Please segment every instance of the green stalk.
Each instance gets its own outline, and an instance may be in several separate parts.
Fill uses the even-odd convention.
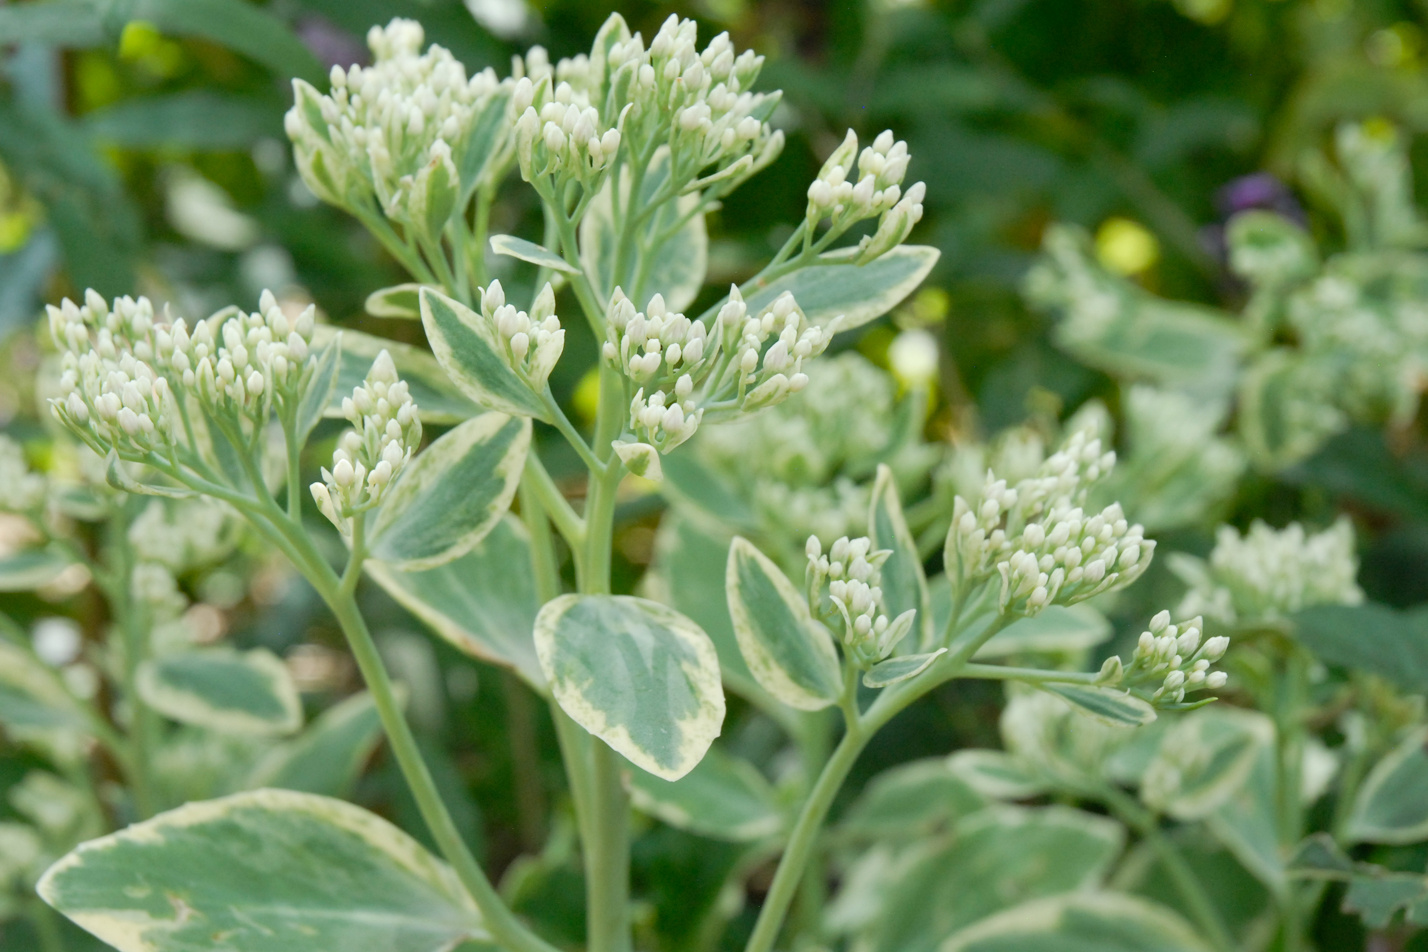
[[[1308,657],[1297,645],[1290,645],[1284,671],[1278,679],[1275,701],[1276,743],[1276,787],[1280,823],[1279,836],[1281,848],[1288,854],[1302,838],[1304,825],[1301,796],[1304,738],[1302,714],[1307,691]],[[1280,900],[1284,952],[1300,952],[1306,948],[1304,912],[1298,890],[1291,884]]]
[[[148,819],[159,810],[150,770],[153,746],[158,734],[159,724],[153,712],[139,695],[137,685],[138,670],[148,656],[149,642],[147,628],[138,616],[130,585],[134,562],[127,536],[127,522],[122,515],[114,515],[109,524],[111,550],[115,564],[113,583],[108,593],[124,644],[124,663],[121,673],[124,695],[132,717],[121,765],[127,767],[137,820]]]

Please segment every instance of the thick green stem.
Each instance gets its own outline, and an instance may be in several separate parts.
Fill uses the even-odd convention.
[[[1097,673],[1048,670],[997,665],[969,663],[962,668],[959,677],[990,680],[1015,680],[1030,683],[1052,683],[1095,684],[1098,678]]]
[[[1290,646],[1283,673],[1278,680],[1275,702],[1276,742],[1276,768],[1280,845],[1285,854],[1293,850],[1303,836],[1304,824],[1301,791],[1305,734],[1302,716],[1307,692],[1308,656],[1296,646]],[[1298,890],[1292,883],[1280,899],[1284,952],[1299,952],[1306,948],[1305,917]]]
[[[121,514],[111,518],[109,545],[114,565],[114,582],[107,594],[123,641],[124,661],[121,672],[125,701],[132,713],[122,762],[132,790],[136,818],[142,820],[155,815],[159,807],[150,769],[153,750],[160,726],[154,713],[138,694],[138,672],[149,653],[148,627],[141,618],[131,590],[131,576],[135,561],[127,538],[128,522]]]

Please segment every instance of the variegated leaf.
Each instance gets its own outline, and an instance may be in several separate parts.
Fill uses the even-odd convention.
[[[297,730],[302,724],[301,704],[294,684],[283,662],[264,648],[241,653],[227,648],[200,649],[148,660],[139,667],[137,688],[144,702],[163,715],[177,721],[223,732],[250,734],[286,734]]]
[[[503,358],[497,331],[479,314],[457,301],[429,288],[423,288],[420,293],[422,321],[435,358],[458,389],[481,405],[500,412],[549,420],[548,410]]]
[[[629,780],[632,802],[635,807],[677,828],[712,838],[737,842],[755,841],[776,834],[782,826],[783,819],[774,791],[760,773],[750,763],[732,757],[716,746],[711,748],[697,766],[677,781],[667,781],[643,771],[631,771]]]
[[[423,423],[455,424],[481,412],[448,378],[431,354],[411,345],[350,329],[339,329],[320,323],[314,332],[313,347],[324,348],[340,333],[342,340],[339,364],[325,413],[328,418],[343,418],[342,400],[350,396],[356,387],[362,384],[376,357],[384,349],[390,354],[401,379],[407,383]]]
[[[914,291],[935,265],[941,253],[934,247],[902,244],[869,263],[860,265],[852,262],[853,249],[827,253],[817,263],[794,271],[744,295],[750,314],[769,305],[783,292],[791,292],[810,321],[821,326],[842,315],[839,329],[844,331],[860,327],[888,312]]]
[[[881,568],[881,586],[889,617],[894,618],[911,609],[917,612],[913,635],[905,640],[902,648],[907,651],[928,650],[933,642],[933,623],[928,584],[916,543],[906,523],[892,471],[887,465],[881,464],[878,468],[872,492],[869,514],[869,534],[875,549],[886,549],[892,552]]]
[[[1210,952],[1211,948],[1180,917],[1165,907],[1122,893],[1072,893],[1019,905],[960,931],[941,946],[940,952],[1067,952],[1084,949],[1099,952]]]

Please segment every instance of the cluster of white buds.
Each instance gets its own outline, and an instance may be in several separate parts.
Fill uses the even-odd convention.
[[[350,533],[353,517],[375,507],[410,459],[421,438],[421,423],[407,384],[399,379],[391,356],[384,350],[378,354],[364,381],[342,404],[344,414],[354,427],[340,438],[331,469],[322,469],[323,481],[311,484],[312,495],[320,511],[344,533]]]
[[[32,513],[44,504],[47,493],[47,479],[41,474],[33,471],[29,466],[22,445],[7,435],[0,433],[0,511],[19,513]]]
[[[903,242],[923,214],[922,200],[925,196],[925,184],[917,182],[903,192],[901,185],[910,159],[905,141],[895,140],[891,130],[882,131],[871,145],[858,152],[858,137],[849,129],[843,142],[828,158],[808,190],[807,227],[811,230],[827,218],[834,233],[841,233],[856,222],[881,216],[877,230],[860,241],[856,260],[863,263],[880,256]],[[855,154],[857,158],[856,180],[852,168]]]
[[[803,371],[803,362],[823,353],[842,323],[841,316],[820,327],[809,321],[790,292],[784,292],[757,314],[752,316],[737,287],[732,287],[729,299],[717,314],[717,332],[722,348],[729,356],[738,409],[752,411],[777,404],[806,386],[809,378]]]
[[[1222,671],[1212,671],[1210,666],[1223,657],[1229,645],[1229,637],[1219,636],[1203,639],[1203,622],[1200,616],[1172,625],[1170,611],[1161,611],[1152,618],[1148,629],[1141,634],[1129,666],[1118,656],[1109,657],[1102,666],[1097,683],[1106,685],[1153,690],[1150,701],[1167,705],[1184,703],[1186,692],[1201,690],[1214,690],[1225,686],[1227,675]]]
[[[1278,621],[1300,610],[1315,604],[1359,604],[1365,596],[1356,581],[1358,567],[1353,527],[1346,517],[1341,517],[1330,529],[1311,535],[1297,522],[1279,531],[1257,520],[1243,537],[1231,526],[1221,526],[1208,562],[1178,554],[1172,562],[1172,569],[1191,586],[1180,606],[1181,613],[1196,612],[1228,625],[1248,625]]]
[[[465,154],[476,121],[486,109],[507,109],[501,83],[490,68],[468,78],[464,66],[447,50],[434,44],[422,54],[423,28],[413,20],[393,19],[385,28],[373,27],[366,38],[375,58],[372,67],[331,68],[331,94],[324,96],[303,80],[294,80],[295,104],[286,117],[286,132],[294,144],[297,166],[306,184],[320,199],[346,209],[364,209],[375,195],[389,219],[437,234],[456,207],[459,195],[469,194],[475,182],[460,182],[458,170],[466,167]],[[494,176],[503,161],[474,163]],[[490,146],[494,154],[505,146],[500,138]]]
[[[180,375],[186,388],[195,386],[200,397],[214,404],[226,403],[255,420],[265,420],[276,399],[284,399],[298,392],[303,379],[315,326],[315,308],[310,305],[295,318],[289,318],[270,291],[262,292],[258,312],[249,314],[233,309],[197,324],[191,336],[181,318],[168,330],[160,329],[156,335],[156,354],[160,363]]]
[[[881,567],[891,555],[891,550],[875,550],[869,537],[839,537],[825,553],[818,538],[810,535],[805,550],[808,561],[806,576],[810,607],[816,616],[841,620],[842,641],[850,656],[861,669],[866,670],[891,655],[896,646],[912,629],[917,611],[910,609],[892,619],[886,614],[881,585]],[[832,613],[824,606],[825,598],[832,607]]]
[[[127,536],[137,556],[145,561],[162,565],[172,572],[179,573],[214,563],[228,554],[236,543],[238,523],[235,512],[217,500],[205,499],[200,502],[153,500],[130,525]]]
[[[989,470],[979,501],[971,502],[957,495],[946,550],[947,566],[956,583],[964,591],[996,574],[1001,577],[999,608],[1002,613],[1035,614],[1051,604],[1072,604],[1133,582],[1149,566],[1155,543],[1144,538],[1142,526],[1128,523],[1118,503],[1094,514],[1082,509],[1090,488],[1109,473],[1116,459],[1088,429],[1074,432],[1061,448],[1045,460],[1034,475],[1010,487]]]
[[[565,333],[555,312],[555,299],[553,287],[548,282],[532,303],[530,312],[521,311],[507,302],[500,281],[493,281],[481,293],[480,313],[491,333],[487,335],[495,343],[508,366],[538,394],[544,392],[549,376],[563,352]]]
[[[168,566],[158,562],[142,561],[134,566],[130,578],[131,593],[136,602],[143,606],[147,612],[150,624],[169,622],[181,615],[189,603],[188,598],[183,594],[173,573]]]
[[[512,94],[512,105],[519,117],[514,125],[516,152],[522,177],[540,189],[549,183],[559,195],[565,183],[578,182],[590,193],[597,190],[605,171],[617,155],[621,140],[618,121],[608,126],[603,123],[599,110],[585,102],[569,82],[558,82],[552,90],[549,76],[535,81],[526,76],[515,82]]]

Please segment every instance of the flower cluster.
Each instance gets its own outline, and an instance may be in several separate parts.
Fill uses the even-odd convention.
[[[506,302],[504,291],[499,281],[494,281],[481,292],[480,314],[487,325],[487,336],[495,342],[508,366],[538,394],[544,392],[549,376],[563,352],[565,333],[555,312],[555,300],[553,288],[548,282],[532,303],[530,312],[521,311]]]
[[[405,382],[399,379],[391,356],[383,349],[374,361],[365,379],[342,404],[343,412],[353,427],[340,438],[331,469],[322,469],[323,481],[311,484],[311,491],[319,510],[343,532],[350,534],[353,517],[378,505],[387,489],[398,477],[420,442],[421,426],[416,405]]]
[[[911,631],[917,612],[911,608],[892,619],[886,614],[881,585],[881,567],[891,554],[891,550],[874,550],[870,538],[839,537],[825,554],[817,537],[810,535],[806,545],[808,564],[806,576],[810,606],[815,614],[841,621],[842,641],[849,655],[861,669],[866,670],[890,656],[898,643]],[[825,598],[832,611],[825,608]]]
[[[19,443],[6,435],[0,433],[0,511],[20,513],[30,513],[42,506],[47,495],[48,483],[43,475],[31,470],[26,460],[23,448]]]
[[[607,339],[602,350],[603,358],[637,386],[630,408],[630,426],[639,442],[663,454],[690,438],[707,412],[719,418],[776,405],[808,385],[802,363],[824,352],[840,322],[819,328],[807,319],[790,293],[785,292],[752,317],[737,288],[731,289],[730,300],[720,310],[712,333],[700,322],[669,311],[661,295],[655,295],[641,314],[619,289],[613,294],[607,321]],[[643,451],[630,450],[627,443],[621,455]]]
[[[413,20],[393,19],[385,28],[373,27],[366,38],[375,58],[372,67],[332,68],[330,94],[325,96],[300,79],[294,81],[295,104],[286,117],[286,132],[294,144],[297,166],[308,187],[325,202],[355,211],[365,211],[375,197],[389,219],[405,225],[418,225],[435,235],[456,207],[458,194],[467,196],[477,183],[460,181],[459,170],[473,167],[493,176],[501,173],[504,162],[491,160],[505,145],[499,136],[483,161],[469,162],[466,153],[473,128],[487,109],[507,109],[503,86],[489,69],[468,78],[462,64],[447,50],[434,44],[422,54],[423,28]]]
[[[808,190],[806,221],[810,231],[827,218],[833,234],[840,234],[857,222],[881,215],[875,234],[863,237],[858,246],[856,259],[860,264],[873,260],[903,242],[923,214],[924,183],[918,181],[903,193],[901,185],[910,159],[905,141],[895,140],[891,130],[886,130],[859,153],[857,135],[849,129],[843,142],[828,158]],[[857,159],[856,180],[852,176],[854,155]]]
[[[1211,665],[1223,657],[1229,645],[1229,637],[1217,636],[1202,641],[1203,620],[1197,616],[1179,624],[1171,624],[1170,611],[1162,611],[1152,618],[1148,629],[1141,634],[1129,666],[1118,655],[1107,659],[1100,672],[1098,684],[1153,690],[1150,701],[1167,705],[1183,703],[1187,692],[1205,689],[1212,690],[1223,687],[1227,680],[1225,672],[1210,670]]]
[[[579,182],[589,194],[597,190],[604,172],[618,153],[621,137],[620,129],[613,127],[602,128],[600,112],[591,105],[578,102],[576,91],[569,82],[560,82],[552,88],[548,76],[534,83],[528,76],[515,82],[511,103],[519,115],[514,128],[517,155],[522,177],[542,190],[550,182],[555,194],[562,194],[564,183]]]
[[[214,500],[195,502],[154,500],[129,525],[128,537],[136,555],[142,560],[164,566],[171,572],[180,573],[215,562],[227,554],[236,542],[237,524],[234,512],[225,505]]]
[[[1296,522],[1279,531],[1257,520],[1243,536],[1230,526],[1220,526],[1215,545],[1207,562],[1177,553],[1170,566],[1191,588],[1180,605],[1181,614],[1198,613],[1228,625],[1249,625],[1277,621],[1303,608],[1318,604],[1358,604],[1365,596],[1355,581],[1358,567],[1353,528],[1347,518],[1340,518],[1330,529],[1312,535]]]
[[[999,610],[1006,614],[1035,614],[1051,604],[1072,604],[1134,582],[1150,564],[1155,542],[1144,538],[1142,526],[1129,524],[1118,503],[1093,514],[1083,509],[1089,490],[1110,472],[1115,463],[1115,452],[1102,450],[1100,440],[1084,429],[1077,431],[1029,477],[1012,486],[989,471],[977,502],[957,496],[946,548],[946,562],[955,584],[961,592],[995,576],[1000,576]]]

